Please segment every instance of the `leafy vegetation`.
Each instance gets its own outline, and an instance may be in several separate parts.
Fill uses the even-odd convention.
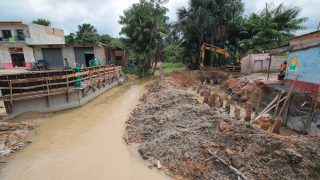
[[[243,33],[243,39],[238,42],[241,49],[245,52],[259,52],[270,49],[280,46],[285,45],[289,43],[289,38],[294,36],[293,31],[304,29],[304,26],[301,24],[307,20],[307,18],[298,18],[301,9],[295,7],[291,8],[285,7],[282,3],[276,7],[271,6],[273,5],[268,5],[259,13],[253,13],[244,21],[242,30],[240,29]]]
[[[178,9],[178,21],[176,24],[176,26],[182,35],[181,42],[182,40],[182,46],[188,49],[184,52],[188,53],[191,60],[195,67],[199,67],[200,53],[200,48],[203,43],[214,44],[224,46],[228,43],[227,38],[227,25],[228,21],[232,20],[240,16],[243,10],[243,5],[241,0],[226,0],[222,1],[218,0],[189,0],[190,7],[186,8],[185,7]]]
[[[275,7],[269,4],[262,11],[253,13],[246,18],[243,14],[244,5],[241,0],[227,0],[223,1],[217,0],[189,0],[190,7],[186,8],[182,8],[178,9],[178,20],[175,25],[175,34],[181,34],[178,37],[179,44],[184,48],[184,57],[188,56],[192,63],[197,67],[199,66],[200,52],[200,47],[202,43],[206,43],[215,45],[221,47],[230,52],[234,63],[247,53],[258,52],[287,44],[290,37],[294,36],[294,31],[303,29],[302,23],[306,21],[306,18],[299,18],[300,9],[295,7],[287,7],[282,4]],[[211,60],[218,61],[222,58],[213,53],[208,54]],[[217,65],[222,63],[213,63]]]
[[[121,39],[111,37],[110,35],[106,34],[99,35],[96,29],[93,25],[89,24],[83,24],[78,26],[78,31],[75,33],[70,33],[69,35],[65,36],[66,43],[69,44],[70,44],[91,45],[97,42],[101,42],[112,46],[115,47],[125,48],[125,47]]]
[[[39,18],[37,19],[32,21],[32,23],[45,26],[51,26],[51,22],[48,20],[43,18]]]
[[[167,30],[167,22],[168,18],[166,15],[167,9],[162,4],[166,1],[158,0],[140,0],[139,3],[135,3],[128,9],[124,11],[124,15],[120,17],[119,23],[123,26],[121,30],[120,34],[125,35],[124,41],[126,45],[135,55],[139,70],[139,75],[144,76],[148,72],[150,68],[153,68],[153,73],[154,73],[157,63],[161,58],[163,47],[164,38]]]
[[[162,64],[163,72],[166,73],[170,73],[174,71],[182,71],[187,69],[187,65],[183,63],[171,63],[165,62],[163,63]]]

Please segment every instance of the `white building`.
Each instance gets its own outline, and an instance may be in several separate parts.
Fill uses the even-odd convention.
[[[63,59],[59,60],[59,54],[62,54],[62,48],[51,48],[55,46],[60,47],[65,44],[64,31],[61,29],[53,28],[34,24],[30,23],[20,22],[0,22],[0,68],[5,69],[20,68],[24,68],[29,69],[36,60],[43,59],[45,56],[49,66],[56,67],[54,66],[59,65],[60,61],[63,63]],[[39,57],[36,56],[36,51],[41,51]]]

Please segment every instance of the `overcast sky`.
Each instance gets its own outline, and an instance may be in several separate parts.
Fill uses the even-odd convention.
[[[0,21],[20,21],[20,20],[29,22],[39,17],[48,19],[52,22],[52,26],[62,28],[65,30],[65,34],[68,34],[77,30],[77,25],[84,23],[89,23],[95,26],[100,34],[109,34],[115,37],[117,37],[121,27],[118,23],[119,16],[122,14],[123,10],[128,8],[131,4],[140,1],[138,0],[0,0]],[[320,0],[244,0],[245,4],[245,13],[248,14],[251,12],[260,10],[265,6],[265,2],[273,2],[274,4],[278,4],[282,2],[289,6],[297,6],[302,9],[301,16],[309,18],[308,22],[304,25],[308,28],[302,32],[298,32],[298,34],[315,31],[320,21],[320,13],[319,9],[320,5]],[[188,5],[188,0],[170,0],[166,5],[169,9],[168,16],[170,17],[170,21],[174,21],[176,18],[176,12],[177,8]]]

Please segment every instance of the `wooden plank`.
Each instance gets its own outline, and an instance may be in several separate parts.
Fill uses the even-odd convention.
[[[299,75],[297,75],[290,89],[285,101],[280,111],[279,112],[278,116],[276,117],[274,125],[272,129],[272,132],[278,134],[280,133],[281,121],[281,116],[284,111],[286,106],[287,106],[287,104],[290,100],[293,89],[295,84],[298,79]]]

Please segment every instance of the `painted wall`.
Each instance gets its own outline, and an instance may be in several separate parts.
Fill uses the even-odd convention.
[[[12,36],[17,36],[16,30],[21,28],[24,32],[25,37],[25,41],[18,41],[14,44],[25,44],[25,43],[29,45],[61,45],[65,44],[64,31],[61,29],[54,28],[38,25],[31,23],[21,23],[15,22],[17,23],[0,23],[0,30],[12,30],[11,31]],[[6,41],[0,41],[0,44],[8,44],[8,42]],[[0,37],[2,37],[2,32],[0,31]]]
[[[76,68],[76,63],[74,49],[73,47],[67,46],[69,47],[64,47],[62,50],[62,52],[63,58],[67,58],[69,65],[69,66],[74,68],[75,66]],[[66,65],[65,62],[64,60],[64,65]]]
[[[26,69],[30,69],[32,65],[35,61],[34,57],[33,50],[32,48],[26,45],[22,46],[0,46],[0,67],[4,69],[12,69],[14,68],[12,63],[11,56],[9,52],[9,48],[22,48],[23,50],[24,57],[25,59]]]
[[[34,51],[35,59],[38,60],[42,60],[43,58],[42,52],[41,51],[41,47],[39,46],[35,47],[34,46]]]
[[[261,54],[250,54],[242,58],[241,63],[241,71],[243,74],[247,74],[254,73],[260,71],[267,71],[269,67],[269,59],[270,57],[268,53],[265,53]],[[285,56],[272,56],[272,59],[270,69],[272,71],[276,71],[280,69],[280,65],[287,59]]]
[[[95,57],[97,60],[101,60],[104,64],[106,61],[106,57],[105,48],[103,47],[97,46],[96,45],[93,49]]]
[[[11,35],[16,38],[16,43],[13,44],[20,44],[18,45],[24,44],[27,42],[25,41],[18,41],[17,36],[17,31],[15,30],[23,30],[24,36],[25,34],[25,39],[30,38],[30,34],[28,28],[29,27],[25,25],[20,23],[0,23],[0,37],[3,37],[2,32],[2,30],[9,30],[11,31]],[[0,41],[0,44],[6,45],[10,45],[11,43],[7,42],[9,41],[7,40],[2,39],[4,40]]]
[[[48,27],[43,26],[30,23],[27,23],[27,24],[29,28],[30,38],[28,38],[26,39],[26,43],[30,45],[63,45],[65,44],[64,31],[60,29]]]
[[[320,45],[320,31],[316,32],[315,32],[304,35],[297,37],[291,39],[290,42],[290,46],[292,46],[294,47],[293,50],[296,50],[311,47],[315,46]]]
[[[318,94],[319,92],[320,78],[320,46],[316,46],[318,47],[314,47],[306,49],[290,52],[290,54],[288,58],[288,63],[286,80],[285,82],[286,86],[290,87],[298,74],[298,80],[295,84],[295,89],[296,89],[314,94]]]

